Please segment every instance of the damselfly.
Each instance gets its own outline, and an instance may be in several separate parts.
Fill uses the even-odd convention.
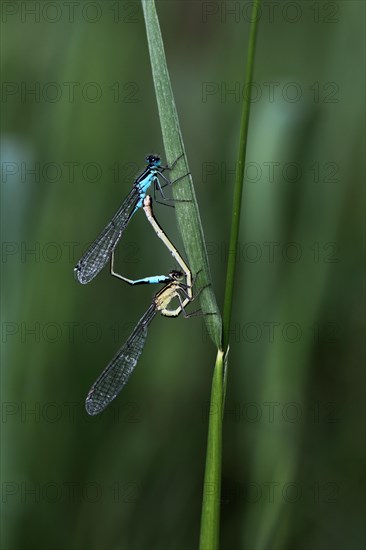
[[[125,343],[108,365],[90,389],[86,399],[86,411],[91,415],[96,415],[106,408],[119,393],[127,382],[135,367],[140,357],[144,347],[148,331],[148,327],[158,312],[167,317],[177,317],[182,311],[186,316],[184,308],[186,304],[190,301],[191,290],[186,284],[182,282],[183,273],[179,271],[173,271],[169,273],[170,280],[154,297],[150,306],[141,318],[133,331]],[[174,309],[167,309],[174,298],[178,298],[180,304]]]
[[[137,210],[143,206],[143,201],[150,186],[153,185],[155,190],[159,190],[164,201],[169,199],[164,196],[163,187],[172,183],[162,172],[173,169],[180,157],[174,162],[172,166],[161,166],[161,160],[159,156],[155,155],[149,155],[146,159],[148,165],[141,175],[136,179],[131,190],[111,220],[96,239],[89,247],[74,269],[74,273],[76,278],[80,283],[84,284],[88,283],[100,272],[110,259],[111,255],[118,243],[128,223]],[[165,183],[161,186],[160,178]]]

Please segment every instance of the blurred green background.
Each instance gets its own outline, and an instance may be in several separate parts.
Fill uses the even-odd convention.
[[[2,548],[7,550],[44,549],[194,549],[198,543],[211,375],[216,353],[200,318],[171,320],[158,317],[151,327],[146,347],[133,376],[119,398],[100,417],[89,419],[84,411],[85,394],[146,309],[156,288],[131,288],[110,277],[107,269],[87,287],[76,284],[72,270],[87,243],[93,240],[126,195],[147,154],[158,152],[164,157],[140,3],[139,2],[2,2],[2,8],[2,353]],[[363,286],[363,194],[364,50],[364,2],[298,2],[285,3],[263,2],[259,32],[237,274],[224,431],[221,545],[222,549],[364,549],[364,461]],[[222,306],[241,105],[251,2],[169,2],[157,4],[173,87],[204,226],[215,291]],[[131,278],[163,273],[176,266],[140,214],[130,223],[119,248],[118,269]],[[179,244],[173,210],[156,206],[155,212],[175,243]]]

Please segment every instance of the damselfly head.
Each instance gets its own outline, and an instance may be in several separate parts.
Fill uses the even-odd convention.
[[[177,270],[173,270],[169,272],[169,276],[170,276],[172,280],[176,280],[178,281],[183,278],[183,273],[181,271]]]
[[[146,157],[146,162],[147,162],[149,166],[160,166],[161,162],[161,160],[159,156],[157,155],[148,155],[150,156]]]

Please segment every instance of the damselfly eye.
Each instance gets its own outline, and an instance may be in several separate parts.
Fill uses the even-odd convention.
[[[159,156],[157,155],[150,155],[146,158],[146,162],[151,165],[155,166],[159,166],[161,164],[161,160]]]
[[[170,273],[171,278],[175,280],[178,280],[183,277],[183,273],[181,271],[177,270],[172,270]]]

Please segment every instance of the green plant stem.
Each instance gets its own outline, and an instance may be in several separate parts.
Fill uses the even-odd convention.
[[[251,100],[251,86],[253,74],[257,31],[258,25],[260,0],[255,0],[252,9],[247,61],[244,88],[247,92],[244,96],[243,105],[237,166],[234,191],[232,221],[231,228],[227,269],[224,302],[223,315],[223,349],[226,350],[229,340],[231,321],[236,265],[236,255],[239,233],[244,174],[247,144],[248,131]]]
[[[213,375],[209,415],[209,425],[204,482],[201,520],[200,543],[199,550],[214,550],[219,547],[221,482],[222,431],[223,403],[223,376],[224,364],[222,351],[218,351]]]

